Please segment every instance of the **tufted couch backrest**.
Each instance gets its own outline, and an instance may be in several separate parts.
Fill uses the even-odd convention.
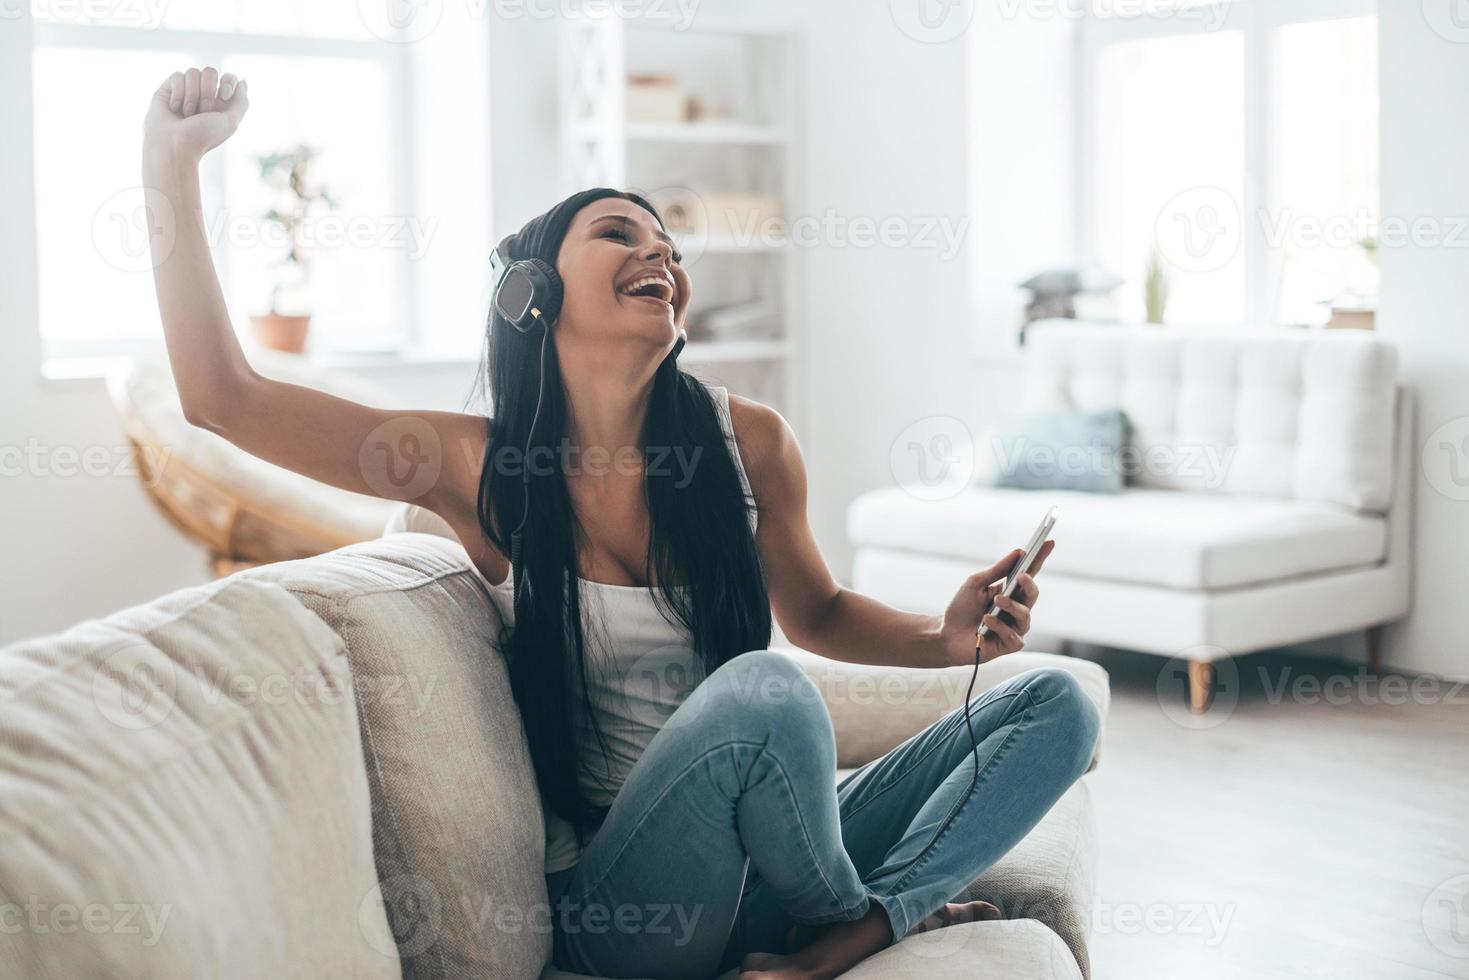
[[[1028,411],[1093,411],[1121,409],[1130,423],[1130,444],[1124,466],[1131,483],[1158,488],[1274,496],[1328,502],[1366,511],[1385,511],[1391,497],[1397,357],[1392,347],[1370,333],[1283,328],[1185,328],[1170,326],[1131,326],[1052,319],[1027,330],[1023,408]]]

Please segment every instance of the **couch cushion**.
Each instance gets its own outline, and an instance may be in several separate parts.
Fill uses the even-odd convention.
[[[1061,512],[1053,536],[1058,544],[1044,572],[1193,590],[1229,588],[1377,563],[1386,557],[1387,525],[1385,517],[1326,503],[1270,497],[1233,496],[1141,489],[1105,496],[1071,492],[978,488],[941,501],[921,501],[898,488],[865,493],[848,510],[848,534],[855,547],[871,546],[971,560],[980,568],[1012,548],[1022,546],[1049,505],[1059,503]]]
[[[340,638],[284,590],[264,582],[229,579],[0,650],[0,901],[9,908],[34,908],[20,928],[0,928],[0,975],[41,978],[104,977],[148,978],[334,976],[395,978],[401,975],[381,907],[370,900],[376,886],[367,785],[350,673]]]
[[[1093,411],[1120,409],[1128,415],[1134,447],[1147,451],[1136,478],[1140,484],[1161,488],[1259,494],[1335,503],[1362,510],[1385,511],[1392,494],[1392,455],[1397,355],[1382,338],[1356,331],[1135,326],[1050,321],[1027,328],[1023,409],[1033,411]],[[1207,449],[1224,450],[1224,466],[1212,465],[1200,452]]]
[[[915,935],[881,951],[841,975],[846,980],[971,980],[976,977],[998,980],[1082,980],[1083,976],[1065,943],[1054,932],[1036,920],[1028,918],[1010,921],[967,923]],[[539,980],[603,980],[548,967]],[[718,980],[737,980],[740,971],[736,966],[722,975]]]
[[[1122,454],[1128,448],[1126,415],[1117,409],[1098,412],[1044,412],[1025,414],[1011,420],[991,443],[996,461],[988,480],[979,481],[983,485],[1033,490],[1062,489],[1095,493],[1119,493],[1126,483]]]
[[[963,704],[971,676],[975,676],[973,692],[974,697],[1028,670],[1043,667],[1060,668],[1071,673],[1098,709],[1104,728],[1110,705],[1109,677],[1105,669],[1093,662],[1046,653],[1022,651],[983,663],[976,672],[969,666],[957,665],[939,669],[858,664],[835,660],[796,648],[779,648],[800,665],[821,692],[833,723],[840,767],[862,766],[941,719],[946,713]],[[1100,756],[1102,741],[1099,737],[1092,767]]]
[[[372,798],[373,834],[383,899],[398,942],[405,977],[537,977],[550,954],[550,934],[535,927],[535,910],[545,908],[544,822],[520,718],[496,644],[498,629],[488,592],[458,543],[427,534],[401,533],[308,559],[262,567],[241,575],[278,582],[342,636],[356,681]]]

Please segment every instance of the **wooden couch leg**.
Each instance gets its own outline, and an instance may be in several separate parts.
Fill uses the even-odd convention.
[[[1191,660],[1188,666],[1190,709],[1195,714],[1202,714],[1207,710],[1212,700],[1213,690],[1214,669],[1211,661]]]
[[[1366,643],[1367,669],[1374,674],[1380,672],[1382,651],[1385,628],[1384,623],[1370,628],[1366,632]]]

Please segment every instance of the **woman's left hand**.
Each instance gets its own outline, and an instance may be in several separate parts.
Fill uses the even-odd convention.
[[[976,635],[982,621],[988,627],[980,648],[980,660],[984,662],[1022,649],[1031,624],[1031,611],[1040,593],[1034,577],[1054,547],[1054,540],[1046,540],[1029,571],[1021,576],[1010,598],[998,598],[1009,572],[1024,555],[1020,548],[1010,552],[994,565],[969,577],[960,588],[944,613],[941,630],[944,652],[944,665],[972,665],[975,659]]]

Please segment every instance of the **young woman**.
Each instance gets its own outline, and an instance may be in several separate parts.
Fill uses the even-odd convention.
[[[238,346],[197,215],[199,158],[232,135],[248,107],[247,83],[207,68],[174,74],[155,92],[145,123],[144,179],[151,207],[178,220],[153,236],[155,281],[170,358],[186,417],[263,459],[348,490],[413,501],[450,524],[507,614],[502,645],[548,817],[546,880],[554,914],[554,961],[561,969],[606,976],[705,978],[740,964],[742,977],[832,977],[912,932],[1000,913],[986,903],[949,902],[1022,838],[1087,766],[1098,731],[1097,712],[1067,671],[1025,671],[970,704],[977,757],[960,708],[835,786],[834,730],[821,697],[791,657],[768,650],[773,615],[795,645],[841,661],[932,668],[973,664],[977,628],[987,623],[983,660],[1021,649],[1039,589],[1027,574],[1012,599],[995,599],[1018,550],[968,578],[940,617],[904,613],[836,584],[807,526],[805,467],[793,433],[775,410],[700,383],[675,362],[693,285],[654,208],[635,195],[598,188],[569,197],[506,241],[511,258],[550,262],[564,282],[564,301],[527,333],[492,315],[486,355],[494,415],[383,411],[257,375]],[[370,469],[425,464],[438,478],[410,481],[401,493]],[[420,439],[382,437],[408,425]]]

